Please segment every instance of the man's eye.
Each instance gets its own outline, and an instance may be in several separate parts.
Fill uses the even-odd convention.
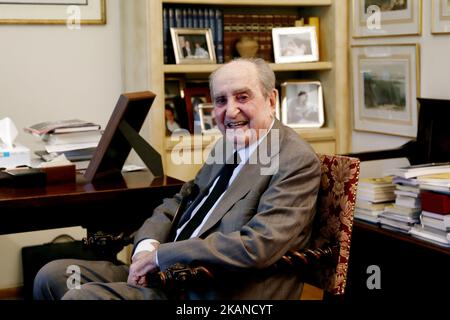
[[[242,102],[240,103],[245,102],[249,99],[249,96],[246,94],[238,94],[236,97],[237,101]]]
[[[226,103],[226,98],[222,97],[217,98],[215,100],[215,104],[220,106],[221,105],[227,104]]]

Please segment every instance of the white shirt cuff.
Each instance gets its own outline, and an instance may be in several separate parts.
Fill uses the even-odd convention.
[[[152,239],[146,239],[139,242],[132,257],[133,259],[135,255],[140,252],[145,251],[153,252],[155,250],[155,246],[152,244],[159,244],[159,241]]]

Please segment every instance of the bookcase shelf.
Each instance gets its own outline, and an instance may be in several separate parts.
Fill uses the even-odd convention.
[[[189,6],[212,7],[223,10],[224,14],[233,14],[243,12],[247,14],[277,15],[292,14],[303,17],[317,16],[320,20],[320,61],[308,63],[270,64],[277,76],[278,84],[291,79],[319,80],[323,86],[325,110],[325,124],[323,128],[294,130],[310,143],[317,153],[347,153],[350,148],[351,122],[349,102],[348,55],[349,34],[348,30],[349,6],[348,1],[316,0],[146,0],[142,1],[121,1],[123,25],[124,53],[125,90],[129,92],[145,90],[150,90],[157,95],[150,112],[147,129],[143,133],[155,149],[160,152],[163,158],[165,174],[184,180],[192,179],[203,163],[185,164],[180,165],[172,162],[172,154],[179,141],[166,137],[164,108],[165,78],[179,78],[188,81],[206,80],[209,74],[218,68],[221,64],[164,64],[163,27],[163,7]],[[213,142],[218,136],[204,136],[196,135],[182,141],[194,147],[184,149],[196,156],[200,154],[204,156]]]
[[[331,70],[334,63],[326,61],[327,62],[295,63],[279,64],[271,63],[270,65],[272,69],[276,72],[289,71],[310,71]],[[210,73],[217,69],[221,64],[213,64],[179,65],[169,64],[163,66],[164,73],[169,73],[173,74],[178,73],[184,74],[185,73]]]
[[[260,5],[269,6],[329,6],[332,4],[332,0],[274,0],[263,0],[265,1],[257,0],[211,0],[207,1],[201,0],[163,0],[162,3],[173,4],[178,4],[182,3],[184,4],[209,5],[232,6],[262,6]]]

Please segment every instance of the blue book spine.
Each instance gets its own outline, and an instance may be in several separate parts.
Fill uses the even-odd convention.
[[[198,11],[195,7],[192,11],[192,16],[193,28],[199,28],[199,26]]]
[[[192,28],[194,27],[193,24],[193,10],[190,8],[188,8],[187,11],[187,26],[188,28]]]
[[[176,28],[183,28],[183,25],[182,12],[180,8],[175,8],[175,24]]]
[[[205,28],[204,19],[204,10],[202,9],[198,9],[198,14],[199,28]]]
[[[163,47],[164,59],[164,63],[167,64],[168,62],[168,39],[170,38],[169,35],[170,30],[169,29],[169,24],[168,20],[169,20],[168,10],[167,8],[163,8]]]
[[[172,42],[171,37],[170,28],[172,28],[176,27],[175,18],[175,13],[173,8],[168,8],[168,23],[169,27],[167,48],[168,58],[168,63],[173,63],[175,59],[174,60],[174,55]]]
[[[188,28],[188,12],[186,8],[183,8],[182,11],[182,24],[183,28]]]
[[[210,21],[209,14],[209,10],[210,9],[206,8],[204,10],[204,17],[203,15],[204,23],[204,28],[210,28]]]
[[[223,16],[222,12],[220,9],[216,9],[215,12],[215,16],[216,29],[215,27],[217,43],[216,50],[217,62],[220,63],[224,63],[224,39]]]

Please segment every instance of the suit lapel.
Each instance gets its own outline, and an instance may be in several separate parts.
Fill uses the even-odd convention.
[[[232,183],[229,188],[224,195],[200,231],[199,236],[203,234],[207,231],[222,219],[222,218],[236,202],[244,197],[250,190],[252,185],[247,182],[254,180],[255,175],[259,175],[260,169],[260,165],[252,165],[246,164],[242,169],[239,174]]]

